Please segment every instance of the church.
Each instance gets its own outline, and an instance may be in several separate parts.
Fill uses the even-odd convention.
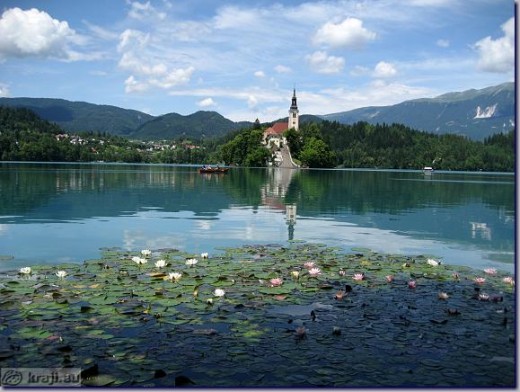
[[[275,123],[264,131],[263,136],[262,142],[267,148],[271,148],[275,146],[279,148],[284,145],[286,145],[286,140],[283,133],[289,129],[294,128],[297,132],[299,128],[299,112],[297,104],[297,99],[295,90],[294,88],[293,95],[291,105],[289,111],[288,122],[277,122]]]

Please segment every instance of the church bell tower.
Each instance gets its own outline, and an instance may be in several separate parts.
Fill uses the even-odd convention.
[[[296,94],[294,88],[291,106],[289,110],[288,125],[289,129],[293,128],[297,131],[299,127],[299,110],[298,110]]]

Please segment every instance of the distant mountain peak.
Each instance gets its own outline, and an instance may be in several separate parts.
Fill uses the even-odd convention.
[[[481,89],[472,89],[460,92],[454,92],[443,94],[434,98],[424,98],[406,101],[395,105],[363,108],[321,116],[324,120],[337,121],[344,124],[352,124],[359,121],[365,121],[371,123],[400,123],[414,129],[440,134],[449,133],[463,135],[475,140],[481,140],[496,133],[510,131],[513,127],[515,116],[515,87],[513,81],[495,86],[491,86]]]

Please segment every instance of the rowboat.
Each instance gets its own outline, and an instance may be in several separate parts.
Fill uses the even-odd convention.
[[[209,166],[204,166],[200,168],[199,169],[199,173],[214,173],[221,174],[228,172],[230,168],[213,167]]]
[[[423,173],[427,175],[429,175],[433,174],[434,170],[432,167],[426,166],[423,169]]]

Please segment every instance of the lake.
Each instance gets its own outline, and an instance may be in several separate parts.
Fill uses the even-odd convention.
[[[426,176],[420,171],[371,170],[334,170],[255,168],[234,168],[226,174],[199,174],[196,165],[147,165],[95,163],[75,164],[2,162],[0,166],[0,270],[4,271],[37,264],[79,263],[99,257],[103,248],[129,250],[174,248],[198,254],[208,252],[214,255],[225,247],[238,247],[250,244],[286,244],[290,241],[305,241],[338,247],[348,252],[363,248],[383,253],[414,255],[431,255],[444,263],[479,268],[493,267],[505,271],[514,271],[515,249],[515,177],[513,173],[488,173],[438,172]]]

